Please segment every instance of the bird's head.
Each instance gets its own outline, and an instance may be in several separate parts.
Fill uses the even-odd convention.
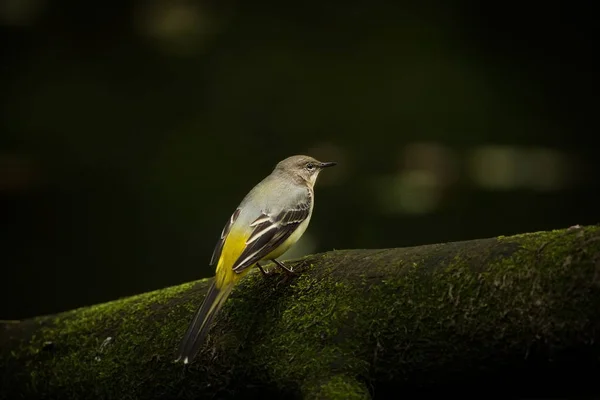
[[[337,162],[321,162],[309,156],[301,155],[296,155],[287,158],[281,161],[276,165],[275,170],[276,171],[292,175],[305,181],[312,186],[314,185],[321,170],[325,168],[335,166]]]

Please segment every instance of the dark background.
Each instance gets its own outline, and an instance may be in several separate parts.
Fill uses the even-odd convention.
[[[287,257],[340,248],[383,248],[462,240],[597,223],[599,219],[596,172],[600,165],[596,146],[598,107],[592,2],[499,3],[471,2],[347,2],[115,1],[1,0],[0,5],[0,306],[0,319],[15,319],[60,311],[174,285],[212,275],[208,262],[221,228],[243,196],[283,158],[300,152],[340,163],[320,176],[316,191],[316,209],[308,232]]]

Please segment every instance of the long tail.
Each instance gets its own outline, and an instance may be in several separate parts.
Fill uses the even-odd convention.
[[[179,356],[176,361],[183,360],[184,364],[190,363],[196,355],[206,336],[216,315],[223,305],[230,294],[233,287],[233,282],[226,284],[219,288],[215,285],[215,281],[213,281],[203,302],[197,311],[180,345]]]

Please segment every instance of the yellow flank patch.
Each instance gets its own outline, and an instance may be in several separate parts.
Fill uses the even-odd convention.
[[[228,285],[237,283],[250,268],[245,269],[242,273],[237,273],[232,270],[233,265],[243,251],[246,245],[245,243],[250,233],[239,229],[232,229],[229,233],[225,241],[220,258],[217,265],[216,270],[215,284],[218,289]]]

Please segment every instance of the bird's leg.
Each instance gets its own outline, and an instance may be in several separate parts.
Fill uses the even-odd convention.
[[[266,272],[258,262],[256,264],[259,269],[263,275],[265,277],[267,277],[271,274],[267,272]]]
[[[288,268],[281,262],[275,259],[271,260],[279,267],[283,269],[289,275],[295,275],[295,272],[292,270]]]

